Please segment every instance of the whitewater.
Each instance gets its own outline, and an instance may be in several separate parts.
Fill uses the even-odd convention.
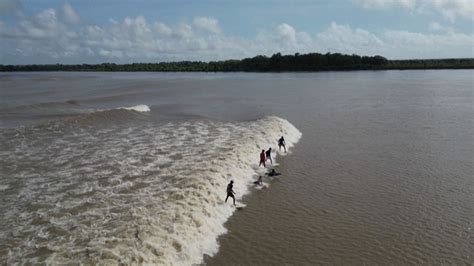
[[[10,264],[70,264],[80,262],[86,264],[136,264],[187,265],[201,263],[204,255],[214,255],[218,250],[218,236],[227,232],[224,224],[235,210],[230,203],[224,204],[226,185],[233,179],[237,201],[253,190],[253,181],[265,173],[265,168],[258,167],[259,151],[273,147],[273,157],[277,159],[289,153],[302,135],[288,120],[273,116],[245,122],[228,122],[205,119],[196,119],[158,124],[148,121],[150,108],[146,105],[100,110],[38,125],[2,129],[0,137],[4,147],[0,150],[1,166],[0,190],[3,194],[1,227],[10,229],[0,231],[0,260]],[[288,153],[278,152],[277,139],[281,136],[285,137]]]

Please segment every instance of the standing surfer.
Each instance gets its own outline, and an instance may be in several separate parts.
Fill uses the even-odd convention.
[[[262,150],[260,154],[260,161],[259,166],[261,166],[263,164],[264,167],[266,167],[265,162],[266,161],[265,154],[265,150]]]
[[[226,203],[227,201],[227,200],[230,196],[233,200],[234,207],[236,205],[235,202],[235,195],[234,197],[235,192],[233,190],[233,180],[231,180],[227,187],[227,195],[225,201]]]
[[[271,149],[272,151],[271,147],[265,152],[266,156],[266,160],[267,160],[269,159],[271,163],[272,164],[273,164],[271,156]]]
[[[278,145],[281,152],[281,148],[283,145],[285,153],[286,151],[285,141],[283,137],[283,135],[278,141]]]

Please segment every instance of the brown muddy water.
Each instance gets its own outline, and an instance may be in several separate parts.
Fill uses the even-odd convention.
[[[255,74],[237,73],[224,74],[202,73],[4,73],[0,74],[1,161],[0,168],[0,261],[6,263],[138,263],[183,264],[203,263],[209,265],[240,264],[474,264],[474,89],[473,70],[439,71],[400,71]],[[282,174],[275,178],[264,177],[267,189],[256,189],[251,182],[265,170],[258,168],[258,150],[270,146],[277,150],[275,139],[283,134],[291,147],[288,154],[274,153],[278,164],[273,167]],[[237,211],[223,202],[226,183],[234,179],[238,200],[247,206]]]

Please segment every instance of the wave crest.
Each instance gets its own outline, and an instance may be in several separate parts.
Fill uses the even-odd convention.
[[[299,141],[301,134],[289,121],[276,117],[267,117],[256,121],[234,123],[209,121],[205,120],[169,123],[158,127],[149,123],[127,127],[102,128],[92,131],[83,129],[53,137],[49,134],[35,134],[35,141],[19,136],[7,143],[3,154],[5,163],[15,170],[20,162],[24,171],[7,173],[15,180],[21,180],[26,183],[3,205],[5,222],[12,224],[11,233],[19,237],[11,240],[10,246],[14,247],[6,258],[0,258],[9,264],[24,263],[68,264],[80,261],[86,264],[132,264],[139,262],[146,264],[201,264],[204,254],[213,255],[218,251],[217,237],[226,232],[224,225],[235,209],[224,203],[226,185],[232,178],[238,199],[250,192],[253,180],[265,170],[258,167],[259,151],[277,146],[277,138],[285,136],[288,151]],[[139,116],[143,114],[126,110],[112,110],[94,114],[95,119],[109,118],[127,114]],[[27,208],[34,201],[37,209],[28,213],[16,212]],[[15,150],[27,141],[28,149],[22,150],[21,159]],[[39,249],[46,249],[51,252],[39,254],[33,260],[30,255]],[[48,169],[37,165],[48,160]],[[287,155],[276,148],[273,155]],[[37,219],[46,222],[33,224]],[[36,172],[40,168],[45,170],[40,173]],[[23,245],[26,240],[31,245]]]
[[[117,109],[130,110],[140,112],[150,112],[150,110],[149,106],[143,104],[139,104],[141,105],[138,105],[130,107],[121,107]]]

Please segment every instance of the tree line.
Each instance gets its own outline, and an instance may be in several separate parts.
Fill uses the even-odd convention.
[[[474,69],[474,58],[454,59],[424,59],[402,60],[389,60],[381,56],[372,56],[346,55],[338,53],[328,53],[324,54],[316,53],[285,55],[277,53],[269,57],[261,55],[240,60],[234,60],[212,61],[208,62],[196,61],[163,62],[159,63],[143,63],[121,64],[110,63],[94,64],[64,64],[0,65],[0,72],[21,71],[125,71],[188,72],[232,72],[236,71],[249,72],[278,72],[309,71],[358,70],[419,69]]]

